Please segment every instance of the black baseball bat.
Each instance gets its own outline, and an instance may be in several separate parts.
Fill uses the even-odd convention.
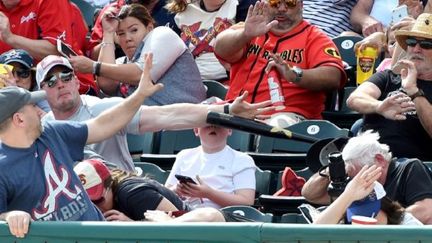
[[[278,138],[287,139],[291,139],[311,143],[313,143],[319,140],[318,138],[308,136],[292,132],[288,130],[277,127],[271,126],[267,124],[253,120],[231,115],[222,113],[213,112],[209,112],[206,121],[207,123],[220,126],[244,131],[256,134],[261,135]]]

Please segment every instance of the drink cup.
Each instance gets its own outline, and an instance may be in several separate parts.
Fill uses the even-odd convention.
[[[356,55],[357,55],[357,68],[356,70],[357,74],[356,79],[357,85],[359,85],[372,76],[374,69],[376,59],[378,54],[377,49],[376,49],[372,47],[367,47],[361,51],[359,49]]]
[[[355,215],[351,217],[352,223],[352,225],[376,225],[377,223],[377,219],[370,217]]]

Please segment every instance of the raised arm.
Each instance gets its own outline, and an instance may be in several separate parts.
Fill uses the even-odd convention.
[[[99,142],[112,136],[127,124],[132,118],[141,106],[145,99],[162,88],[163,84],[153,84],[150,75],[150,71],[152,59],[152,55],[150,54],[145,57],[146,67],[142,74],[140,84],[135,92],[121,103],[102,113],[95,118],[87,121],[88,133],[87,144]]]
[[[330,181],[329,176],[322,176],[317,173],[310,178],[308,180],[304,185],[302,188],[302,192],[301,193],[304,198],[308,201],[312,203],[323,205],[327,205],[331,202],[329,194],[327,193],[327,189],[330,183]],[[328,168],[326,174],[328,175]]]
[[[317,224],[337,224],[343,217],[347,209],[354,201],[359,200],[365,197],[370,193],[371,193],[374,187],[374,182],[381,176],[381,172],[382,168],[374,165],[368,168],[368,166],[364,166],[360,171],[347,186],[342,194],[328,207],[324,211],[320,213],[316,220],[312,223]]]
[[[390,120],[405,120],[406,118],[405,113],[414,109],[414,104],[407,95],[401,92],[395,95],[388,97],[383,100],[378,100],[381,94],[380,89],[374,84],[370,82],[364,82],[348,97],[347,101],[347,105],[352,109],[357,111],[362,114],[372,114],[374,113],[379,114]]]
[[[364,35],[365,37],[375,32],[384,32],[384,28],[381,22],[378,21],[372,17],[370,15],[374,1],[375,0],[359,0],[352,10],[350,18],[351,23],[355,31]]]
[[[432,116],[431,118],[432,110],[432,105],[424,95],[421,95],[416,97],[412,96],[418,93],[420,89],[417,86],[417,71],[413,62],[408,60],[401,60],[400,62],[405,68],[401,70],[402,86],[406,91],[408,96],[413,97],[412,101],[415,105],[415,109],[422,125],[430,137],[432,137]]]
[[[269,13],[268,15],[269,8],[266,2],[262,1],[257,1],[254,6],[251,5],[248,10],[247,16],[244,24],[239,25],[235,25],[219,34],[216,39],[215,46],[215,53],[227,62],[232,63],[239,61],[243,57],[246,46],[252,38],[262,35],[268,32],[277,23],[276,19],[270,22],[268,20]]]

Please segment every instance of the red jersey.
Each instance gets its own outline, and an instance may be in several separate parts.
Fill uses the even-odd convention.
[[[74,40],[82,35],[83,30],[78,23],[81,19],[76,19],[76,12],[72,11],[69,0],[21,0],[16,7],[10,10],[6,9],[0,0],[0,11],[4,13],[9,19],[11,32],[17,35],[32,39],[44,39],[56,46],[56,39],[60,39],[71,46],[73,50],[79,54],[82,54],[81,46],[82,40]],[[86,93],[91,87],[95,90],[98,90],[92,75],[84,75],[77,73],[80,80],[80,93]],[[0,54],[14,48],[1,41],[0,40]],[[74,29],[75,33],[71,30]]]
[[[86,53],[90,56],[91,52],[95,46],[102,42],[103,36],[102,17],[108,8],[115,6],[120,9],[124,4],[124,0],[118,0],[118,1],[107,5],[101,10],[95,22],[91,35],[88,48],[88,53]]]
[[[341,59],[336,47],[330,38],[314,26],[303,20],[299,25],[289,32],[282,36],[277,36],[270,32],[264,35],[252,39],[245,50],[245,56],[239,61],[232,64],[231,68],[229,89],[225,100],[230,100],[234,99],[245,91],[250,92],[247,101],[253,103],[270,100],[270,94],[267,80],[268,76],[264,70],[269,60],[269,53],[278,53],[289,65],[299,67],[304,70],[315,68],[319,66],[333,66],[338,68],[343,75],[340,81],[340,86],[343,87],[346,81],[346,77]],[[281,78],[281,84],[285,101],[285,109],[281,112],[292,112],[297,113],[309,119],[322,119],[321,113],[324,109],[326,94],[322,91],[311,91]]]

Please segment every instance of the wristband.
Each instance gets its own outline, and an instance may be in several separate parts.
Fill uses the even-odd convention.
[[[93,65],[93,75],[98,76],[100,76],[101,62],[94,62]]]
[[[114,47],[114,43],[107,42],[103,42],[100,44],[101,48],[102,48],[107,45],[113,45]]]
[[[230,114],[230,104],[228,103],[224,105],[224,113],[226,114]]]

